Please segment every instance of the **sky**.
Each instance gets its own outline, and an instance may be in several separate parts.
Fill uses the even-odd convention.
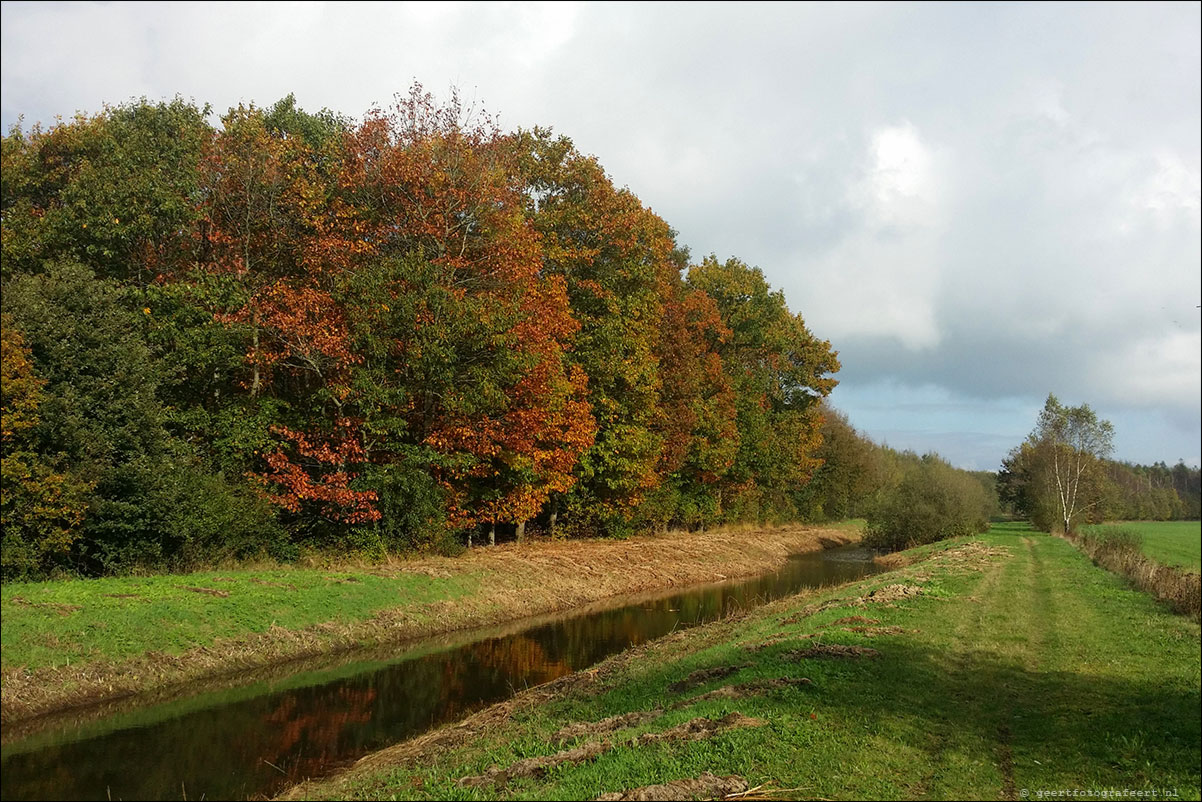
[[[329,108],[355,118],[418,82],[445,100],[453,89],[510,128],[543,125],[571,138],[672,226],[697,261],[709,253],[759,266],[816,335],[831,341],[843,365],[832,401],[864,433],[895,448],[938,452],[960,467],[991,471],[1031,430],[1049,392],[1068,405],[1088,404],[1116,427],[1115,458],[1136,462],[1202,463],[1202,334],[1200,320],[1202,89],[1202,4],[1006,4],[304,3],[6,3],[2,3],[0,94],[3,125],[42,123],[138,98],[191,98],[220,112],[241,102],[268,105],[291,92],[306,110]]]

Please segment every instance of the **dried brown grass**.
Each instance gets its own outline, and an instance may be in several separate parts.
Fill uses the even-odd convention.
[[[689,778],[617,792],[603,794],[597,797],[597,802],[665,802],[671,800],[698,799],[727,799],[744,797],[749,787],[745,779],[736,775],[717,776],[705,771],[698,778]]]

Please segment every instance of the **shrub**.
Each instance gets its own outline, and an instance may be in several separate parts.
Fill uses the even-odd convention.
[[[886,492],[868,516],[864,545],[886,551],[895,551],[951,537],[970,535],[987,530],[991,500],[982,485],[968,473],[955,469],[936,455],[928,455],[905,466],[902,478],[894,489]]]

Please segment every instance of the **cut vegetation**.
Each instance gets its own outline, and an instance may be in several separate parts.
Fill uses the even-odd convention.
[[[369,756],[339,776],[293,788],[288,798],[550,799],[781,798],[1022,798],[1069,788],[1097,794],[1129,789],[1199,798],[1200,627],[1098,567],[1066,541],[1015,527],[979,538],[925,546],[911,553],[911,565],[850,586],[773,603],[744,616],[669,636],[496,706],[455,725]],[[468,787],[458,780],[585,749],[588,760],[559,762],[542,773]],[[696,741],[668,734],[705,731]]]

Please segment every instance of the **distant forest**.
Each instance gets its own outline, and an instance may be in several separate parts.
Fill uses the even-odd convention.
[[[518,538],[534,528],[554,536],[621,536],[664,528],[864,516],[916,469],[972,484],[974,520],[997,512],[991,474],[968,476],[931,455],[898,454],[868,441],[825,404],[840,364],[830,343],[815,337],[758,270],[736,259],[692,262],[671,228],[567,139],[540,128],[507,133],[454,98],[442,105],[416,86],[393,106],[354,121],[329,111],[306,113],[289,97],[269,108],[237,107],[212,127],[208,109],[183,101],[134,103],[4,137],[2,155],[3,577],[7,579],[187,568],[260,556],[292,560],[307,549],[374,555],[413,549],[452,552],[466,544]],[[1124,517],[1198,517],[1198,470],[1112,465],[1116,512]]]

